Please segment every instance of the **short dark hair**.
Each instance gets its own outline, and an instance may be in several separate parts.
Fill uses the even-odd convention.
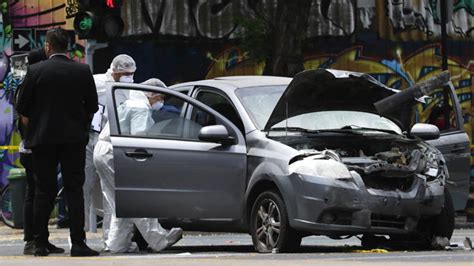
[[[51,47],[54,53],[55,52],[66,52],[68,47],[69,38],[67,32],[67,31],[62,28],[58,27],[47,31],[46,36],[46,41]]]

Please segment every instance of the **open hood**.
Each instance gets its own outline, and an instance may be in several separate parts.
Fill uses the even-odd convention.
[[[282,95],[274,109],[264,129],[266,131],[276,124],[288,118],[307,113],[322,111],[338,110],[345,111],[360,111],[380,114],[373,104],[381,100],[397,93],[399,91],[388,87],[378,81],[370,75],[361,73],[327,69],[317,69],[302,72],[297,74]],[[410,126],[413,108],[411,103],[406,103],[398,106],[397,111],[384,112],[383,116],[393,121],[400,126],[402,130],[407,130]]]

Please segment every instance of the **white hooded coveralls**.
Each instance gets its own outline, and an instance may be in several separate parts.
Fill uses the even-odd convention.
[[[115,196],[113,150],[110,137],[110,129],[108,123],[102,131],[100,135],[94,151],[94,163],[99,174],[104,198],[111,213],[111,224],[107,239],[105,241],[106,247],[112,252],[127,252],[136,251],[136,246],[133,245],[131,240],[133,236],[133,225],[136,226],[150,247],[155,251],[159,251],[164,249],[177,240],[167,238],[171,235],[159,224],[158,219],[148,218],[117,218],[115,212]],[[151,109],[147,97],[142,93],[134,92],[130,94],[130,98],[117,108],[122,134],[138,135],[151,127],[154,123],[151,117]]]

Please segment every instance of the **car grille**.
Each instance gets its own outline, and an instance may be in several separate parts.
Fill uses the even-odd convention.
[[[405,225],[406,218],[402,217],[384,215],[372,214],[371,217],[371,226],[374,227],[384,227],[389,228],[404,229]]]
[[[412,187],[415,179],[413,175],[406,177],[383,177],[376,175],[368,175],[363,177],[364,182],[366,187],[376,189],[394,191],[392,190],[409,191]]]

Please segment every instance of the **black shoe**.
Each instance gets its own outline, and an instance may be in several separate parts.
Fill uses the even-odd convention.
[[[59,229],[65,228],[69,228],[69,223],[67,219],[62,219],[64,220],[59,220],[57,223],[56,228]]]
[[[60,248],[50,243],[48,243],[46,247],[48,252],[51,254],[60,254],[65,252],[66,251],[62,248]]]
[[[34,255],[37,256],[48,256],[49,254],[49,253],[46,247],[42,246],[37,246],[35,249]]]
[[[24,249],[23,254],[26,255],[34,255],[35,253],[35,242],[33,241],[27,241],[24,247]]]
[[[85,244],[73,244],[71,248],[71,256],[75,257],[78,256],[98,256],[99,254],[100,253],[90,248]]]

